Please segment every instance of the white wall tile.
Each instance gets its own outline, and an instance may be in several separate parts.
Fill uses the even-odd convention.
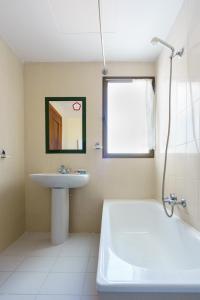
[[[176,88],[177,88],[176,98],[177,108],[177,113],[179,113],[186,109],[187,103],[187,85],[185,81],[178,81],[177,84]]]
[[[186,127],[187,125],[186,120],[187,122],[186,115],[186,110],[183,111],[177,114],[177,118],[176,135],[176,145],[181,145],[186,143],[187,141],[187,133],[186,131],[187,127]]]
[[[199,66],[200,58],[200,19],[196,12],[199,8],[199,0],[194,0],[193,5],[189,5],[187,1],[184,2],[182,14],[178,16],[175,23],[172,28],[168,39],[176,48],[180,48],[181,45],[185,47],[184,56],[180,59],[174,58],[173,63],[172,105],[172,116],[171,139],[175,139],[175,154],[173,155],[173,147],[170,146],[170,154],[169,163],[167,167],[167,175],[166,190],[169,193],[173,186],[170,182],[175,181],[175,188],[172,192],[177,193],[178,197],[184,197],[188,200],[188,205],[186,209],[178,208],[176,210],[184,220],[190,223],[198,229],[200,228],[200,198],[199,193],[200,171],[200,76],[200,70]],[[160,189],[163,165],[163,160],[159,150],[165,148],[167,122],[167,108],[168,102],[167,97],[169,85],[166,79],[169,75],[168,71],[169,67],[169,57],[164,50],[158,60],[157,69],[157,139],[156,164],[157,198],[160,198],[161,189]],[[188,19],[187,24],[181,16],[185,15]]]

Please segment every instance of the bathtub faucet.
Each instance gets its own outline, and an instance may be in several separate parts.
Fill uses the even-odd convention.
[[[180,201],[179,202],[177,197],[176,195],[172,193],[171,195],[170,193],[170,196],[165,197],[164,202],[172,206],[179,205],[181,205],[184,209],[187,205],[186,200],[183,198],[182,197]]]

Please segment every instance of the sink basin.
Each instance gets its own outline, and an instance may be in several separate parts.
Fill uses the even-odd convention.
[[[37,174],[31,174],[30,176],[33,181],[46,188],[51,188],[52,192],[51,201],[51,239],[53,244],[59,244],[63,243],[66,239],[68,235],[69,231],[69,188],[77,188],[82,187],[88,183],[90,176],[89,174],[80,174],[74,173],[70,174],[50,173],[39,173]]]
[[[69,174],[49,173],[40,173],[38,174],[32,174],[30,175],[33,181],[38,183],[39,184],[44,187],[53,188],[74,188],[81,187],[87,184],[89,180],[89,174],[79,174],[73,173]]]

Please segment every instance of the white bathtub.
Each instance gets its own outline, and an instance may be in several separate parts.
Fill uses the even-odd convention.
[[[177,216],[170,218],[165,216],[162,206],[157,202],[150,200],[105,200],[103,210],[101,233],[97,278],[97,289],[99,293],[100,299],[166,299],[200,299],[200,233],[190,226],[186,224]]]

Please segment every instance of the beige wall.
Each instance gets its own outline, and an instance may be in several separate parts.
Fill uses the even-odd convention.
[[[178,209],[181,216],[197,228],[200,229],[200,128],[200,20],[199,16],[200,8],[200,0],[185,1],[182,9],[173,27],[169,36],[168,41],[174,45],[178,49],[184,46],[185,52],[182,59],[174,59],[174,65],[172,95],[172,120],[169,162],[167,169],[167,182],[166,193],[173,192],[177,193],[178,197],[184,196],[188,201],[188,205],[187,209]],[[169,51],[164,51],[160,57],[157,66],[158,77],[157,88],[158,95],[157,112],[157,138],[156,167],[157,197],[160,199],[161,178],[163,166],[163,148],[166,137],[167,111],[168,95],[169,59]]]
[[[4,42],[0,40],[0,151],[3,147],[11,158],[0,159],[0,250],[4,248],[18,237],[25,230],[25,217],[24,184],[24,109],[23,86],[23,66],[20,62],[14,55],[10,49],[6,46]]]
[[[90,182],[86,187],[72,191],[70,206],[70,225],[71,231],[86,231],[95,232],[99,230],[102,204],[104,198],[149,198],[154,197],[154,159],[102,159],[102,152],[93,149],[95,142],[102,140],[102,79],[101,74],[102,64],[98,63],[31,63],[25,65],[25,140],[26,162],[26,221],[28,230],[48,231],[50,228],[50,191],[40,187],[36,184],[31,182],[28,175],[34,172],[55,172],[61,163],[73,169],[80,168],[86,168],[92,176]],[[44,96],[87,96],[87,155],[73,154],[45,154],[45,129]],[[154,64],[142,63],[113,63],[109,65],[109,75],[120,75],[151,76],[155,74],[154,68]]]

